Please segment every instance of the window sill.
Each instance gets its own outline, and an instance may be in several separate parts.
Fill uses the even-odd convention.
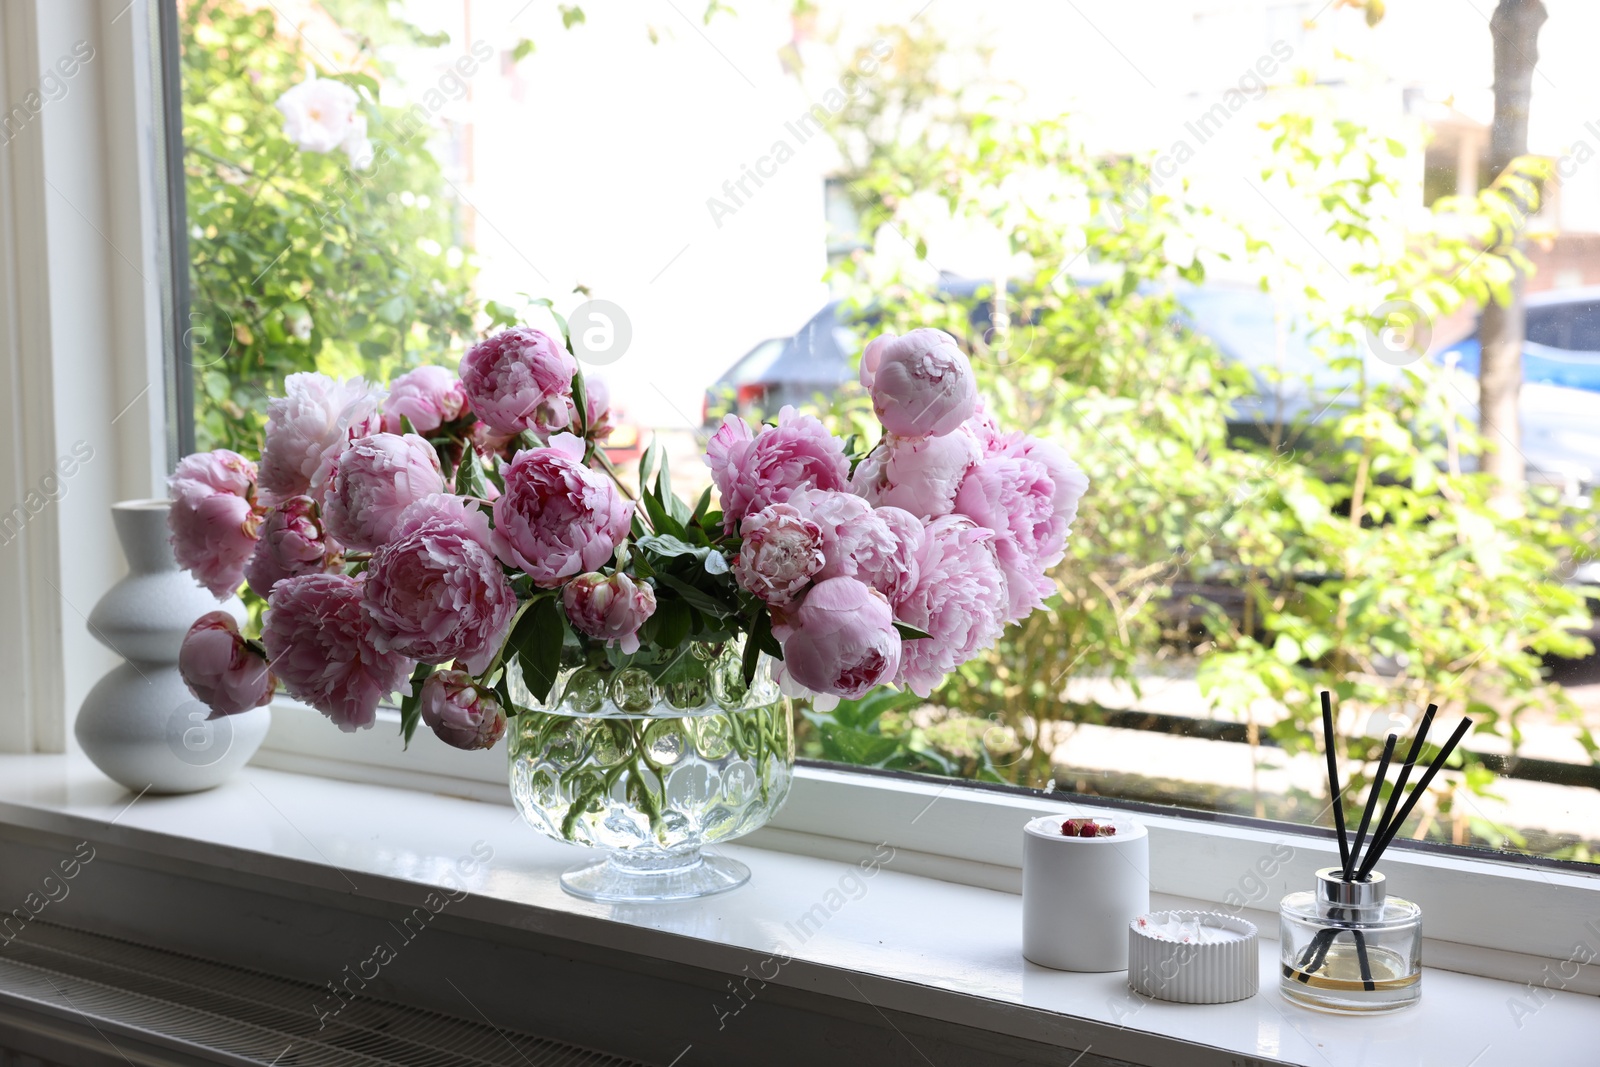
[[[1600,1015],[1596,999],[1570,991],[1540,990],[1429,966],[1422,1005],[1396,1017],[1360,1019],[1321,1016],[1289,1005],[1276,993],[1274,925],[1262,930],[1262,992],[1249,1001],[1203,1008],[1143,1001],[1127,991],[1122,974],[1055,973],[1021,959],[1019,896],[906,873],[898,850],[868,879],[851,863],[738,844],[727,849],[754,870],[750,887],[703,902],[658,906],[608,906],[577,900],[560,891],[555,876],[579,854],[527,830],[506,805],[248,767],[232,782],[206,795],[132,798],[77,756],[0,756],[0,826],[90,841],[191,876],[299,886],[392,904],[413,904],[417,886],[451,888],[454,865],[481,840],[493,849],[493,860],[466,881],[470,895],[451,907],[459,921],[542,934],[654,961],[696,967],[737,977],[765,974],[775,986],[967,1028],[1134,1062],[1170,1062],[1180,1046],[1187,1063],[1400,1064],[1498,1063],[1515,1048],[1518,1062],[1577,1063]],[[732,1020],[741,1002],[729,991],[713,1009]],[[1155,907],[1193,906],[1196,900],[1157,892]],[[1573,927],[1572,938],[1593,941],[1600,932]],[[775,844],[804,830],[768,831]]]
[[[813,765],[799,769],[788,801],[771,823],[743,843],[823,859],[858,862],[883,844],[896,850],[896,871],[1013,894],[1021,891],[1021,826],[1030,818],[1052,812],[1092,815],[1097,809],[1074,798],[1046,799],[1014,792],[971,788],[965,783],[900,778]],[[1387,853],[1382,867],[1398,894],[1424,906],[1427,959],[1431,967],[1540,986],[1559,974],[1561,988],[1600,995],[1600,963],[1581,963],[1600,957],[1600,929],[1586,926],[1600,911],[1600,875],[1519,863],[1509,858],[1474,858],[1397,846]],[[1333,838],[1277,828],[1139,812],[1152,837],[1151,890],[1247,918],[1276,937],[1276,903],[1286,894],[1313,885],[1315,870],[1338,862]],[[421,730],[407,751],[399,738],[397,712],[383,711],[377,728],[331,739],[328,722],[303,704],[274,702],[272,728],[254,763],[275,769],[459,796],[500,804],[509,803],[503,755],[453,750]]]

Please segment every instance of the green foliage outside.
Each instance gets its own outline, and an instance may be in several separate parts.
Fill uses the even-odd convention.
[[[258,455],[268,395],[279,394],[286,374],[315,369],[340,378],[358,374],[382,380],[414,365],[449,361],[474,330],[473,267],[460,255],[452,189],[426,144],[430,130],[416,115],[376,104],[378,81],[369,73],[338,73],[298,38],[278,34],[271,6],[249,12],[239,0],[197,0],[182,10],[185,169],[191,268],[190,333],[195,369],[197,447],[228,447],[250,456]],[[305,79],[309,68],[348,84],[360,94],[376,159],[366,171],[353,170],[343,152],[305,152],[285,137],[275,102],[284,91]],[[392,19],[363,27],[373,33],[395,31]]]
[[[970,305],[939,297],[921,273],[886,274],[868,251],[838,267],[859,306],[874,305],[895,332],[935,324],[966,340],[984,389],[1008,421],[1062,444],[1091,477],[1050,605],[1007,632],[996,651],[953,674],[926,709],[913,700],[873,697],[809,719],[808,754],[886,767],[944,770],[1042,788],[1053,776],[1054,724],[1104,722],[1105,709],[1062,699],[1072,676],[1112,677],[1138,690],[1142,673],[1165,661],[1198,656],[1200,689],[1224,713],[1290,753],[1321,751],[1318,690],[1331,689],[1343,706],[1372,709],[1440,704],[1442,722],[1469,713],[1478,732],[1520,742],[1519,721],[1537,709],[1555,710],[1594,757],[1595,742],[1564,690],[1546,681],[1542,657],[1587,655],[1585,593],[1558,578],[1562,565],[1594,547],[1594,516],[1562,505],[1553,491],[1529,490],[1525,515],[1502,515],[1491,506],[1491,482],[1470,469],[1481,443],[1461,391],[1427,360],[1412,364],[1396,385],[1366,382],[1359,356],[1375,305],[1409,299],[1437,319],[1464,303],[1502,296],[1511,276],[1517,198],[1536,197],[1540,166],[1528,160],[1476,197],[1437,202],[1428,230],[1390,234],[1403,146],[1350,123],[1288,113],[1275,123],[1271,167],[1252,178],[1275,200],[1311,197],[1325,230],[1316,241],[1372,302],[1340,304],[1310,248],[1275,248],[1241,232],[1233,254],[1259,272],[1261,287],[1292,308],[1325,362],[1352,375],[1352,387],[1327,409],[1229,438],[1229,413],[1254,387],[1204,339],[1180,328],[1175,288],[1205,280],[1193,243],[1203,212],[1160,191],[1147,160],[1110,160],[1085,153],[1069,120],[1015,122],[1000,99],[974,106],[930,85],[944,50],[935,40],[883,29],[896,42],[897,72],[874,83],[836,131],[866,234],[927,251],[911,197],[936,190],[953,217],[988,220],[1033,262],[1030,274],[1003,280],[1010,331],[974,330]],[[1470,755],[1430,819],[1432,836],[1514,848],[1527,845],[1517,830],[1482,819],[1473,798],[1494,795],[1496,776]],[[1341,754],[1352,789],[1363,789],[1382,743],[1349,737]],[[1299,821],[1325,819],[1326,796],[1295,795],[1269,813]],[[1287,708],[1287,718],[1257,725],[1249,715],[1257,699]],[[871,427],[859,400],[835,412],[853,430]],[[1186,591],[1200,586],[1234,593],[1235,609]],[[1583,842],[1539,850],[1588,859]]]

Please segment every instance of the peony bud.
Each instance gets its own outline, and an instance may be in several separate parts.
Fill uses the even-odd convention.
[[[617,643],[624,653],[634,653],[640,646],[636,632],[655,611],[656,602],[653,590],[648,584],[636,582],[625,573],[619,571],[608,577],[598,573],[586,573],[575,578],[564,587],[562,599],[569,622],[580,632],[594,639]]]
[[[905,437],[941,436],[954,430],[975,413],[978,401],[976,384],[969,361],[951,336],[939,330],[922,328],[901,337],[886,336],[875,339],[863,354],[861,379],[870,388],[875,412],[888,432]]]
[[[796,682],[815,692],[850,699],[860,698],[878,684],[891,680],[900,666],[901,642],[889,603],[882,593],[852,577],[837,577],[815,584],[781,630],[785,670]]]
[[[421,718],[443,742],[459,749],[474,750],[491,748],[502,736],[506,727],[506,713],[492,691],[475,685],[471,677],[463,671],[447,670],[430,674],[423,684],[420,696]]]
[[[277,685],[264,654],[241,636],[234,618],[224,611],[212,611],[196,620],[184,637],[178,659],[179,672],[192,693],[212,709],[211,718],[241,713],[266,704],[272,696]]]

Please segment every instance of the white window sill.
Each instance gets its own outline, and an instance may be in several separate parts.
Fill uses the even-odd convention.
[[[697,903],[609,907],[564,895],[555,879],[580,853],[528,830],[507,805],[247,767],[236,780],[208,794],[137,799],[102,777],[80,756],[0,756],[0,824],[88,840],[148,855],[156,863],[339,891],[391,903],[410,903],[417,885],[449,888],[456,863],[480,840],[493,849],[493,860],[467,880],[470,894],[451,908],[463,920],[542,933],[648,958],[743,976],[766,973],[774,984],[987,1031],[1134,1062],[1170,1062],[1174,1041],[1187,1043],[1185,1063],[1240,1063],[1239,1058],[1308,1065],[1480,1065],[1513,1061],[1549,1065],[1591,1063],[1600,999],[1551,986],[1551,991],[1429,967],[1421,1006],[1399,1015],[1366,1019],[1325,1016],[1289,1005],[1276,993],[1276,928],[1262,929],[1262,993],[1237,1004],[1201,1007],[1142,1001],[1127,991],[1123,975],[1057,973],[1025,963],[1020,954],[1020,896],[902,872],[899,852],[868,880],[850,863],[741,845],[726,848],[755,872],[749,887]],[[821,904],[827,920],[798,935],[800,919]],[[1195,906],[1195,899],[1156,893],[1154,906]],[[1573,942],[1600,937],[1599,922],[1572,931]],[[773,961],[785,950],[793,959],[779,968]],[[726,1011],[740,1005],[729,992]]]
[[[895,871],[1015,894],[1020,893],[1022,825],[1041,813],[1094,814],[1097,809],[1072,797],[1043,798],[1014,791],[977,789],[960,782],[873,775],[845,769],[799,768],[789,798],[773,821],[744,844],[833,860],[859,861],[884,844],[896,850]],[[1430,966],[1481,976],[1600,994],[1600,962],[1600,933],[1586,926],[1600,914],[1600,874],[1395,846],[1381,865],[1397,895],[1416,901],[1425,909],[1425,956]],[[1337,847],[1331,835],[1159,814],[1138,813],[1152,834],[1151,888],[1196,906],[1241,915],[1276,937],[1276,903],[1287,893],[1312,886],[1315,870],[1336,863]],[[504,754],[458,751],[420,730],[408,751],[400,741],[397,713],[383,711],[377,729],[333,737],[323,716],[302,705],[275,701],[271,731],[253,762],[276,769],[419,790],[504,804],[508,802]]]

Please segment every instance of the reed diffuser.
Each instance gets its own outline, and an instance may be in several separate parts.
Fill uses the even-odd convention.
[[[1402,802],[1403,795],[1438,707],[1430,704],[1413,739],[1375,827],[1371,825],[1396,748],[1397,734],[1388,735],[1353,842],[1348,838],[1334,746],[1335,738],[1330,693],[1321,694],[1331,801],[1340,854],[1340,866],[1318,870],[1315,890],[1287,895],[1280,904],[1281,990],[1286,999],[1312,1008],[1339,1013],[1368,1014],[1395,1011],[1415,1003],[1421,996],[1421,909],[1414,903],[1388,895],[1385,876],[1374,870],[1379,859],[1472,724],[1464,718]]]

